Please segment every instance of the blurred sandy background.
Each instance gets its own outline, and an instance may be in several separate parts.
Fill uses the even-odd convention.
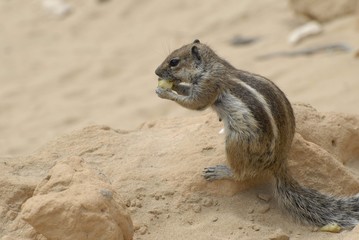
[[[71,13],[61,18],[44,9],[41,0],[7,0],[0,3],[0,156],[24,155],[34,151],[49,140],[91,124],[105,124],[117,129],[134,129],[145,121],[159,118],[202,114],[184,109],[170,102],[159,99],[154,92],[157,82],[154,71],[170,51],[190,42],[197,38],[213,47],[220,55],[239,68],[261,74],[271,79],[280,86],[292,102],[308,102],[321,111],[337,111],[358,114],[359,88],[359,59],[354,57],[354,52],[342,53],[328,53],[292,58],[275,58],[264,61],[257,60],[256,56],[273,52],[341,42],[348,44],[355,50],[359,44],[359,33],[357,29],[357,17],[350,15],[325,23],[323,33],[307,39],[294,47],[287,42],[288,33],[304,22],[291,11],[287,1],[215,0],[202,1],[126,0],[117,1],[73,0],[66,1],[71,7]],[[229,43],[237,35],[260,38],[254,44],[246,46],[234,46]]]

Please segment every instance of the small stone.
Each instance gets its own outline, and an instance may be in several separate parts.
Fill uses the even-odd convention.
[[[211,207],[213,204],[213,200],[209,198],[206,198],[202,199],[202,206],[207,207]]]
[[[254,231],[260,231],[260,227],[257,225],[253,225],[252,228]]]
[[[136,207],[138,208],[142,208],[142,203],[140,201],[136,201]]]
[[[250,214],[254,213],[254,209],[252,208],[251,207],[248,211],[249,215]]]
[[[359,50],[357,50],[354,56],[355,58],[359,58]]]
[[[248,45],[256,42],[260,39],[257,37],[252,37],[244,36],[236,35],[238,36],[234,36],[231,41],[230,41],[232,45],[236,46],[241,45]]]
[[[201,212],[201,206],[197,204],[193,204],[195,205],[192,205],[192,208],[195,213],[197,213]]]
[[[136,197],[138,200],[143,200],[143,199],[145,196],[145,194],[137,194]]]
[[[163,214],[162,213],[162,211],[157,209],[151,209],[153,210],[149,210],[148,213],[155,215],[155,216]]]
[[[315,226],[313,226],[313,228],[312,226],[310,230],[313,232],[318,232],[320,228]]]
[[[130,199],[127,199],[125,205],[127,206],[125,207],[130,207],[131,206],[131,202]]]
[[[257,194],[257,197],[262,200],[266,202],[269,202],[271,199],[272,198],[271,195],[267,194],[266,194],[261,193]]]
[[[147,233],[148,229],[149,228],[145,225],[141,226],[138,230],[139,234],[144,235]]]
[[[212,222],[217,222],[218,221],[218,217],[214,217],[212,220]]]
[[[288,235],[284,233],[282,229],[277,229],[269,238],[269,240],[288,240],[290,239]]]
[[[163,194],[166,196],[173,196],[175,193],[175,191],[165,191]]]
[[[267,213],[270,209],[270,208],[269,204],[265,204],[267,205],[264,205],[260,207],[259,206],[258,212],[262,214]]]
[[[102,130],[110,130],[112,129],[108,126],[104,125],[99,128]]]
[[[195,196],[190,196],[192,197],[188,198],[186,202],[189,203],[198,203],[203,199],[201,197]]]
[[[138,231],[139,230],[141,226],[139,225],[134,225],[134,231]]]
[[[141,201],[137,199],[134,199],[130,201],[130,206],[133,207],[141,208],[142,206],[142,205]]]

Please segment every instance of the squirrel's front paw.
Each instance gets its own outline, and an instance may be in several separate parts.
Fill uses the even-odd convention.
[[[170,91],[172,90],[165,89],[160,87],[157,87],[156,92],[156,93],[160,98],[167,99],[171,99],[171,95],[174,94]]]

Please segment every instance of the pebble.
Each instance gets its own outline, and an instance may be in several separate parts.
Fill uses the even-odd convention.
[[[300,42],[302,40],[310,36],[316,35],[321,33],[323,30],[323,28],[320,23],[319,23],[315,21],[311,21],[297,28],[291,32],[288,38],[288,42],[291,44],[296,44]]]
[[[67,4],[65,1],[61,0],[42,0],[42,4],[44,9],[45,9],[49,12],[57,16],[62,17],[67,15],[71,13],[72,9],[71,5]]]
[[[359,58],[359,50],[357,50],[354,56],[355,58]]]
[[[202,201],[202,206],[207,207],[211,207],[213,204],[213,199],[207,198],[203,198]]]
[[[200,197],[196,196],[192,196],[190,197],[185,201],[188,203],[198,203],[203,199]]]
[[[264,205],[260,207],[259,206],[258,212],[262,214],[266,213],[270,210],[270,206],[271,205],[268,204]]]
[[[269,238],[269,240],[288,240],[291,238],[286,234],[284,233],[282,229],[277,229]]]
[[[140,200],[136,199],[134,199],[130,201],[130,206],[133,207],[141,208],[142,206],[142,202],[141,204]]]
[[[162,213],[162,211],[157,209],[151,209],[153,210],[149,210],[148,213],[152,214],[158,216],[156,215],[161,215]]]
[[[253,225],[251,228],[255,231],[260,231],[260,227],[257,225]]]
[[[262,200],[266,202],[269,202],[271,199],[272,198],[271,195],[262,193],[258,193],[260,194],[257,194],[257,197]]]
[[[218,217],[214,217],[212,220],[212,222],[217,222],[218,221]]]
[[[260,39],[257,37],[251,37],[236,35],[238,36],[234,36],[230,42],[231,42],[231,44],[236,46],[241,45],[248,45],[254,43]]]
[[[193,203],[192,208],[195,213],[200,213],[201,211],[201,206],[197,204],[194,204]]]
[[[141,226],[138,230],[138,232],[142,235],[146,234],[148,230],[148,227],[145,225]]]

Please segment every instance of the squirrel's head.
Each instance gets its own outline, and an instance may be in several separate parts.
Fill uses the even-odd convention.
[[[210,49],[205,45],[201,43],[197,39],[192,43],[184,46],[172,52],[156,70],[155,74],[159,76],[160,78],[170,80],[178,83],[181,82],[194,83],[202,76],[205,71],[205,60],[204,56]]]

